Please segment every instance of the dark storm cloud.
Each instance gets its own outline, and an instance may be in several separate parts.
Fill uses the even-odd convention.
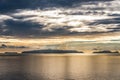
[[[17,9],[30,9],[41,8],[41,9],[46,7],[50,8],[48,7],[69,7],[77,3],[87,2],[92,1],[97,1],[95,0],[0,0],[0,11],[1,13],[6,12],[13,11]],[[96,0],[99,1],[112,1],[110,0]]]
[[[23,37],[27,35],[29,36],[32,35],[36,35],[41,31],[38,31],[42,28],[40,27],[44,27],[42,25],[35,23],[28,22],[26,21],[27,22],[23,21],[18,21],[20,20],[16,21],[18,20],[13,20],[9,19],[9,20],[4,21],[4,24],[7,26],[3,26],[5,27],[1,30],[5,30],[4,29],[7,31],[2,31],[1,35],[5,35],[14,36],[22,36],[20,37],[24,36]]]
[[[4,27],[0,27],[0,32],[1,30],[0,35],[10,36],[23,37],[42,37],[47,36],[45,37],[50,36],[55,36],[59,34],[60,35],[66,35],[70,33],[70,32],[66,30],[70,27],[65,26],[67,27],[59,28],[55,28],[54,31],[50,32],[48,31],[44,31],[41,29],[45,26],[41,24],[40,24],[27,21],[17,20],[9,19],[4,21],[5,26]]]
[[[118,15],[118,17],[110,19],[104,19],[95,21],[89,24],[90,25],[95,25],[93,26],[101,25],[102,23],[103,27],[105,25],[111,25],[111,27],[106,26],[106,29],[110,30],[107,32],[119,32],[120,30],[120,17]]]
[[[91,25],[95,25],[104,24],[119,24],[120,22],[120,17],[116,17],[116,18],[109,19],[105,19],[94,21],[96,22],[91,23]]]
[[[9,19],[4,21],[5,26],[1,29],[0,30],[1,30],[0,35],[9,36],[19,37],[23,38],[27,37],[29,38],[33,37],[34,38],[38,37],[41,38],[55,36],[64,35],[62,36],[67,35],[65,36],[70,35],[78,35],[82,34],[80,35],[87,34],[85,31],[85,33],[83,32],[80,33],[76,32],[70,32],[68,29],[72,28],[72,26],[64,26],[56,28],[57,27],[53,28],[53,31],[45,31],[41,29],[44,28],[44,25],[40,24],[27,21],[17,20]]]

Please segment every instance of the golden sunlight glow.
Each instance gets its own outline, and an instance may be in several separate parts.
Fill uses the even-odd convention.
[[[104,34],[100,35],[102,34],[98,35],[100,34],[95,35],[91,35],[93,37],[88,36],[90,35],[83,36],[82,35],[78,36],[62,36],[56,37],[58,36],[54,37],[41,39],[40,38],[38,39],[26,39],[28,38],[24,39],[26,38],[22,39],[18,39],[20,38],[16,39],[16,37],[14,40],[14,38],[12,39],[10,38],[11,39],[7,38],[3,37],[5,38],[0,38],[0,42],[3,43],[8,42],[8,44],[17,45],[41,45],[56,44],[60,44],[65,42],[74,41],[90,41],[100,43],[105,42],[103,43],[107,43],[114,42],[112,40],[118,39],[116,40],[120,39],[119,33],[120,34],[119,32],[114,34],[112,33],[110,33],[108,34],[112,36],[107,36]],[[120,41],[116,41],[119,42],[120,42]]]

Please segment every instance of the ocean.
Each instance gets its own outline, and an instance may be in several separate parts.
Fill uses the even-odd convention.
[[[0,59],[0,80],[120,80],[120,56],[99,55],[67,55],[47,54],[43,55],[39,54],[40,55],[17,56],[1,56]]]

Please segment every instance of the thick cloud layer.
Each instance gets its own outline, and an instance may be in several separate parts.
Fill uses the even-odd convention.
[[[120,9],[119,4],[120,6],[120,1],[118,0],[23,0],[17,1],[19,0],[1,0],[0,3],[0,35],[3,36],[23,37],[39,37],[60,36],[66,35],[67,36],[76,35],[74,36],[83,35],[97,34],[108,33],[119,32],[120,28]]]

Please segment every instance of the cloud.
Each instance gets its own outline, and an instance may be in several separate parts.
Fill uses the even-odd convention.
[[[12,1],[5,0],[1,0],[0,3],[0,13],[1,11],[0,18],[0,35],[3,36],[23,37],[27,37],[26,38],[30,37],[37,38],[41,38],[45,37],[47,38],[53,36],[51,37],[58,36],[73,36],[86,35],[93,36],[90,34],[100,34],[102,35],[104,33],[109,36],[109,33],[118,32],[119,32],[120,22],[120,8],[119,10],[120,1],[118,0],[83,0],[55,0],[57,1],[51,0],[35,0],[37,1],[29,0],[24,1],[22,0],[18,2],[16,1],[18,0],[10,0]],[[19,3],[18,5],[15,3]]]
[[[22,49],[27,48],[29,47],[23,46],[15,46],[3,44],[0,46],[0,48],[21,48]]]

